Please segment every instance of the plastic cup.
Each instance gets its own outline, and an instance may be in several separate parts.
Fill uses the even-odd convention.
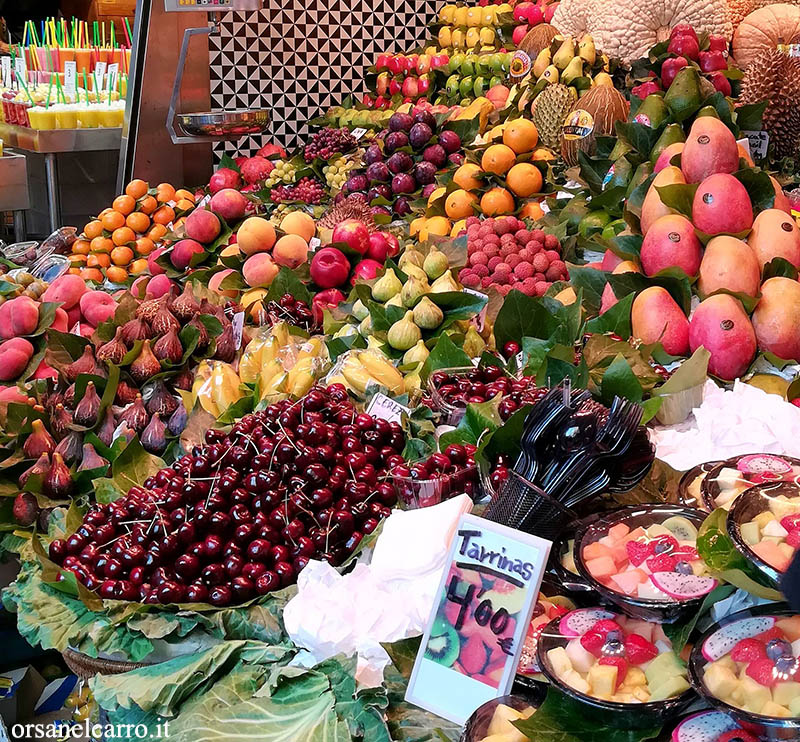
[[[120,126],[118,112],[112,107],[108,107],[107,104],[102,104],[99,108],[99,115],[100,125],[104,128],[115,128]]]
[[[75,51],[75,57],[77,72],[81,76],[84,70],[91,79],[92,63],[92,49],[88,48],[77,48]]]
[[[75,107],[68,105],[67,106],[56,108],[56,128],[61,129],[74,129],[78,128],[78,113]]]
[[[59,70],[64,73],[65,69],[65,63],[68,61],[76,61],[76,50],[73,48],[61,48],[59,55]]]
[[[52,130],[57,128],[57,115],[55,111],[41,106],[37,106],[29,109],[28,114],[31,128],[39,130]]]

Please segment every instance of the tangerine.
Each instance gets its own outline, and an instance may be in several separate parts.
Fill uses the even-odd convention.
[[[158,203],[154,197],[150,195],[146,195],[139,203],[139,211],[145,214],[149,215],[153,213],[158,207]]]
[[[478,199],[473,193],[462,189],[451,191],[445,202],[445,210],[448,217],[455,220],[462,219],[474,215],[473,205],[477,205]]]
[[[506,183],[509,189],[516,195],[522,197],[527,197],[540,192],[543,185],[543,180],[541,172],[536,166],[529,163],[518,163],[511,168],[506,176]]]
[[[449,220],[442,216],[435,216],[427,219],[425,230],[429,234],[444,236],[448,235],[451,229],[451,224]]]
[[[104,279],[102,272],[97,268],[84,268],[80,270],[80,274],[84,281],[92,281],[98,283],[102,283]]]
[[[114,248],[114,244],[111,239],[100,236],[93,239],[90,244],[90,248],[91,252],[101,252],[108,253]]]
[[[163,205],[157,209],[152,216],[152,221],[157,224],[166,225],[173,221],[175,218],[175,212],[173,208],[167,205]]]
[[[159,223],[155,223],[148,231],[145,236],[154,242],[154,243],[159,241],[166,235],[168,231],[165,225]]]
[[[466,219],[462,219],[455,222],[451,230],[450,237],[454,238],[458,236],[461,232],[466,230]]]
[[[74,254],[70,256],[70,263],[72,267],[77,267],[86,264],[87,260],[87,255],[83,254]]]
[[[148,261],[144,258],[140,258],[135,260],[129,265],[128,269],[130,273],[134,275],[138,275],[147,271],[148,269]]]
[[[106,268],[106,277],[111,283],[121,284],[126,282],[128,278],[128,272],[123,268],[119,266],[111,266]]]
[[[155,247],[153,240],[147,237],[142,237],[136,240],[135,247],[136,253],[142,256],[147,256],[152,252]]]
[[[68,274],[77,275],[81,275],[81,273],[83,269],[76,267],[70,267],[67,272]]]
[[[555,154],[548,149],[544,147],[538,147],[532,154],[532,161],[550,161],[555,159]]]
[[[516,163],[516,155],[513,149],[504,144],[492,144],[484,152],[482,157],[481,164],[484,171],[499,175],[503,175]]]
[[[409,228],[410,236],[417,236],[424,227],[427,221],[427,217],[421,216],[414,219],[410,224]]]
[[[102,252],[97,253],[93,253],[87,256],[87,266],[90,268],[101,267],[105,268],[110,266],[110,257],[108,253]]]
[[[126,226],[128,227],[137,233],[144,233],[149,229],[151,222],[149,216],[141,212],[134,212],[126,217]]]
[[[125,187],[125,194],[137,200],[145,196],[149,188],[148,183],[140,179],[134,179]]]
[[[478,188],[482,185],[482,181],[476,177],[482,174],[481,168],[477,164],[471,163],[463,163],[455,172],[453,178],[453,182],[461,188],[468,191]]]
[[[518,216],[521,220],[527,218],[536,221],[544,217],[545,213],[542,208],[539,202],[535,201],[531,201],[524,204]]]
[[[102,225],[104,230],[111,232],[125,225],[125,215],[115,210],[111,210],[103,215],[101,219]]]
[[[127,244],[136,240],[136,235],[130,227],[125,226],[114,231],[111,238],[114,244],[118,246]]]
[[[174,200],[176,195],[176,190],[170,183],[162,183],[157,186],[156,193],[156,198],[158,202],[163,204]]]
[[[510,192],[503,188],[499,187],[494,187],[483,195],[480,202],[480,206],[484,215],[489,216],[494,216],[513,213],[515,206],[514,199]]]
[[[130,247],[123,245],[114,248],[110,254],[111,260],[116,266],[124,266],[129,264],[134,258],[134,252]]]
[[[178,189],[175,193],[175,200],[183,200],[190,201],[193,205],[195,202],[195,198],[194,194],[189,191],[185,189]]]
[[[503,133],[503,143],[512,149],[515,153],[520,154],[530,152],[535,148],[538,142],[538,130],[533,122],[524,118],[518,118],[506,124]]]
[[[103,230],[103,226],[100,220],[93,220],[85,225],[84,230],[84,234],[86,238],[90,240],[94,238],[102,235]]]
[[[136,201],[132,196],[126,195],[121,195],[114,199],[112,203],[112,208],[123,215],[126,216],[132,213],[136,208]]]
[[[175,204],[175,209],[184,212],[193,210],[195,205],[194,202],[184,198],[178,200]]]
[[[90,252],[90,242],[86,240],[80,239],[74,242],[72,246],[72,254],[86,255]]]

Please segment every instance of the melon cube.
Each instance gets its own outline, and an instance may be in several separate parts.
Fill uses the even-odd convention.
[[[582,556],[587,561],[604,557],[611,557],[611,549],[606,545],[599,541],[597,541],[586,545],[583,549]]]
[[[656,625],[651,622],[639,619],[629,619],[626,628],[626,632],[638,634],[648,641],[652,643],[653,632]]]
[[[775,703],[772,700],[763,705],[759,713],[766,716],[784,718],[791,716],[790,710],[786,707]]]
[[[680,676],[673,676],[667,678],[655,688],[651,688],[650,701],[660,701],[680,694],[691,688],[685,677]]]
[[[740,478],[740,471],[737,469],[729,467],[723,467],[717,475],[716,481],[721,491],[724,491],[735,487],[744,483]]]
[[[617,667],[612,665],[603,665],[595,664],[589,671],[587,678],[594,694],[602,696],[609,697],[614,693],[616,687]]]
[[[792,616],[779,619],[776,623],[777,627],[783,631],[789,641],[793,643],[800,639],[800,616]],[[795,651],[795,656],[797,655],[797,651]]]
[[[610,535],[605,536],[600,538],[597,543],[602,544],[607,547],[611,550],[619,542]]]
[[[572,667],[578,672],[586,674],[595,662],[595,657],[583,647],[578,637],[569,641],[566,647],[566,653],[571,663]]]
[[[721,658],[709,664],[706,669],[707,669],[713,666],[719,666],[726,667],[732,672],[736,674],[739,670],[737,664],[728,653]]]
[[[755,521],[751,521],[741,525],[740,529],[743,540],[748,544],[752,545],[759,542],[761,531],[760,525]]]
[[[765,562],[769,564],[779,571],[785,571],[788,567],[791,560],[778,548],[778,545],[770,541],[762,541],[751,547],[754,553],[758,556]]]
[[[769,504],[770,510],[774,513],[777,520],[780,520],[787,515],[793,515],[796,511],[796,507],[783,496],[778,496],[778,497],[771,499]]]
[[[639,540],[647,536],[647,532],[642,527],[638,527],[630,532],[624,537],[624,541],[626,542],[634,540]]]
[[[637,587],[637,593],[638,597],[646,599],[665,600],[668,596],[664,593],[656,588],[650,580],[646,580],[648,581],[640,583]]]
[[[651,699],[651,695],[647,688],[643,686],[638,686],[633,690],[633,695],[636,700],[643,703],[649,702]]]
[[[792,716],[796,717],[800,717],[800,698],[795,698],[790,702],[789,709]]]
[[[564,647],[556,647],[548,651],[547,655],[554,672],[558,677],[563,679],[569,672],[573,671],[573,667]]]
[[[785,543],[779,543],[778,547],[781,552],[790,562],[794,556],[795,550],[792,546],[784,542]]]
[[[607,579],[618,571],[612,556],[603,556],[586,561],[586,567],[591,575],[596,579],[600,580]]]
[[[650,538],[654,538],[661,535],[665,535],[674,536],[672,532],[661,524],[656,523],[651,525],[647,528],[647,534]]]
[[[623,523],[618,523],[610,528],[608,534],[611,537],[615,540],[620,540],[629,534],[631,530],[629,526]]]
[[[625,678],[625,684],[634,687],[643,687],[647,685],[647,680],[644,671],[638,667],[634,666],[629,668]]]
[[[611,700],[618,703],[631,703],[635,702],[634,696],[630,693],[623,690],[624,686],[620,688],[620,690],[611,697]]]
[[[725,699],[732,695],[733,691],[739,686],[739,680],[734,672],[728,667],[723,666],[718,663],[713,663],[707,667],[703,676],[703,681],[710,692],[715,696],[721,699]]]
[[[562,680],[570,687],[579,692],[587,695],[591,693],[591,685],[577,671],[571,670]]]
[[[779,537],[777,538],[785,539],[788,534],[788,532],[781,524],[779,520],[772,520],[763,527],[763,532],[764,536]]]
[[[773,689],[772,698],[775,703],[788,707],[793,699],[800,697],[800,683],[788,681],[786,682],[778,682]]]
[[[771,692],[769,688],[760,684],[748,676],[744,676],[740,681],[745,710],[755,713],[759,713],[765,704],[772,702]]]
[[[674,652],[670,651],[661,653],[648,663],[644,671],[649,685],[651,689],[662,682],[666,678],[676,676],[684,676],[686,671],[685,667],[678,657]]]
[[[617,587],[621,591],[629,595],[633,595],[637,592],[637,588],[640,584],[648,579],[647,574],[638,569],[634,569],[617,574],[611,575],[611,580]]]
[[[768,542],[777,545],[783,540],[780,537],[764,535],[766,536],[762,536],[762,542]]]
[[[617,542],[612,548],[612,553],[611,555],[617,565],[620,566],[629,563],[629,558],[625,544],[621,542]]]
[[[768,510],[758,514],[753,520],[758,526],[762,529],[771,522],[775,520],[775,515],[770,511]]]

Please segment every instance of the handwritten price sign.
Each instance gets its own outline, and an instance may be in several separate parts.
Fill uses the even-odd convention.
[[[506,694],[510,689],[551,546],[550,542],[471,515],[464,515],[461,519],[451,546],[434,607],[418,653],[405,699],[453,722],[463,724],[476,708],[492,698]]]

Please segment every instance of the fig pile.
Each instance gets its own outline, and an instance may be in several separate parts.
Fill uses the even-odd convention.
[[[400,426],[356,411],[343,386],[315,387],[299,401],[284,400],[240,419],[229,432],[208,430],[205,446],[197,447],[111,504],[94,504],[85,516],[80,527],[66,539],[51,542],[50,558],[103,598],[152,603],[209,603],[217,607],[237,604],[292,584],[309,559],[316,558],[340,565],[378,525],[396,502],[395,487],[385,479],[385,472],[402,464],[403,434]]]

